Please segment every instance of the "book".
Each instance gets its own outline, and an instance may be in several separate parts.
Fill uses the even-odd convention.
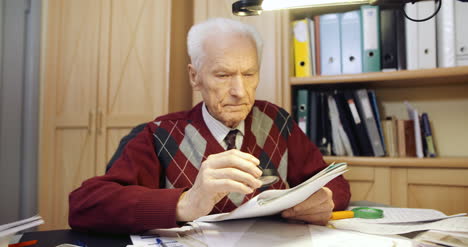
[[[353,156],[360,156],[360,152],[359,145],[356,135],[356,131],[352,122],[352,114],[349,110],[348,108],[348,104],[345,99],[344,96],[343,92],[335,90],[333,94],[337,107],[340,119],[341,124],[347,136],[351,146]]]
[[[421,119],[422,125],[421,123],[423,137],[425,141],[426,145],[426,149],[425,156],[428,157],[436,157],[437,155],[435,149],[434,141],[433,139],[431,127],[428,115],[427,113],[422,113]]]
[[[399,157],[416,157],[416,149],[414,127],[414,121],[412,120],[406,120],[398,119],[397,122],[398,147],[398,151]]]
[[[373,150],[370,141],[367,131],[363,122],[365,120],[360,117],[358,110],[356,101],[352,91],[348,90],[343,91],[343,95],[347,104],[347,109],[351,114],[351,122],[355,131],[360,151],[360,155],[365,156],[374,156]]]
[[[268,190],[261,193],[251,199],[231,212],[209,215],[201,217],[195,220],[195,222],[212,222],[236,219],[258,217],[277,214],[302,202],[333,179],[347,171],[347,163],[332,163],[321,171],[302,183],[292,188],[283,190]]]
[[[389,116],[382,120],[382,124],[383,132],[386,148],[386,154],[390,157],[398,157],[397,141],[398,135],[397,137],[396,122],[396,117],[394,116]]]
[[[420,126],[419,115],[418,110],[412,106],[409,102],[405,101],[404,103],[405,103],[408,113],[409,119],[413,120],[414,126],[414,137],[415,145],[416,157],[420,158],[424,158],[423,150],[421,134],[421,130]]]
[[[361,118],[370,142],[371,147],[374,155],[372,156],[384,156],[384,151],[381,140],[378,130],[375,117],[373,113],[372,107],[369,99],[368,94],[366,89],[360,89],[354,91],[355,100],[359,114]]]

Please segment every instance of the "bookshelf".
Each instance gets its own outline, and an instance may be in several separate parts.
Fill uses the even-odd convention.
[[[294,77],[294,65],[291,41],[291,21],[299,19],[327,13],[347,11],[359,8],[358,6],[349,6],[342,10],[338,9],[306,9],[283,11],[282,16],[283,42],[282,57],[284,62],[283,69],[283,107],[293,113],[294,93],[298,88],[320,89],[365,88],[376,90],[381,116],[395,115],[400,118],[408,118],[403,102],[407,100],[421,112],[428,112],[430,116],[439,157],[435,158],[391,157],[358,157],[324,156],[326,163],[337,162],[347,162],[351,170],[345,174],[351,186],[353,201],[365,200],[378,202],[399,207],[432,208],[440,210],[448,214],[468,211],[468,145],[465,144],[468,137],[468,66],[429,69],[337,75],[333,76]]]

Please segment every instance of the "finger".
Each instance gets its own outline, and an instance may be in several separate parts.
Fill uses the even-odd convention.
[[[237,157],[239,156],[233,155],[224,155],[222,156],[218,156],[209,160],[205,161],[204,165],[208,166],[213,169],[228,168],[226,167],[236,168],[245,172],[252,174],[252,176],[256,177],[260,177],[262,173],[262,172],[253,162]]]
[[[253,193],[254,190],[246,185],[230,179],[215,179],[210,182],[210,183],[212,187],[212,190],[219,193],[225,193],[236,192],[244,194],[249,194]]]
[[[239,182],[243,183],[254,189],[258,188],[262,186],[262,182],[257,179],[249,173],[247,173],[241,170],[234,168],[223,168],[219,169],[214,169],[212,175],[215,179],[230,179]]]
[[[258,166],[260,163],[260,161],[254,156],[248,153],[235,149],[230,149],[232,150],[229,150],[219,153],[208,156],[208,158],[212,157],[213,158],[222,156],[227,155],[234,155],[251,162]]]
[[[325,207],[327,210],[330,206],[332,210],[334,206],[334,204],[332,198],[333,198],[331,190],[325,187],[323,187],[308,198],[304,201],[293,207],[293,210],[298,212],[299,211],[303,211],[310,208],[321,207]]]
[[[322,225],[326,225],[328,222],[331,216],[331,213],[317,213],[319,214],[304,215],[288,217],[283,217],[290,220],[298,220],[306,222],[311,224]]]

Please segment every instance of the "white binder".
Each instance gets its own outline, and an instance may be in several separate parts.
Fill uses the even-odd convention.
[[[455,49],[455,10],[454,8],[456,0],[442,0],[442,6],[439,13],[436,15],[437,31],[437,61],[438,67],[452,67],[456,66]]]
[[[468,2],[455,1],[455,13],[456,47],[456,61],[458,66],[468,66]]]
[[[419,69],[436,68],[436,31],[435,18],[432,18],[426,21],[418,23],[418,51]],[[418,19],[426,18],[431,15],[435,12],[435,6],[434,1],[421,1],[416,3],[418,8]]]
[[[407,19],[405,20],[407,52],[407,65],[409,70],[435,68],[436,66],[436,26],[435,19],[433,18],[424,22],[417,23]],[[434,1],[421,1],[414,4],[410,3],[406,3],[405,10],[408,16],[414,19],[420,19],[425,18],[434,13],[435,9]]]

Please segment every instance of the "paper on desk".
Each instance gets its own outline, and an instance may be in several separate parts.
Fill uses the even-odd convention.
[[[284,190],[272,190],[264,191],[236,209],[229,213],[224,213],[205,216],[199,218],[194,222],[212,222],[235,219],[247,218],[264,216],[277,214],[284,210],[292,207],[302,202],[333,179],[347,171],[347,167],[346,163],[341,163],[337,164],[332,164],[298,186]]]
[[[379,219],[367,219],[357,218],[343,219],[339,221],[350,223],[356,222],[371,223],[406,223],[419,222],[432,221],[444,219],[449,218],[463,216],[467,214],[464,213],[448,216],[441,212],[436,210],[430,209],[403,208],[378,207],[371,207],[374,208],[383,210],[384,217]],[[350,207],[349,210],[350,210],[357,207]]]
[[[202,230],[207,246],[221,246],[225,247],[246,246],[264,247],[277,246],[299,247],[306,246],[310,246],[311,238],[307,224],[288,223],[282,220],[266,218],[259,218],[257,219],[247,219],[219,222],[197,222]]]
[[[356,222],[352,222],[341,220],[336,220],[328,222],[333,226],[338,229],[352,230],[372,234],[380,234],[385,235],[400,234],[417,231],[426,230],[437,230],[441,231],[462,232],[468,232],[468,217],[453,217],[455,218],[450,218],[432,222],[414,223],[384,223],[376,224],[372,223]]]
[[[331,229],[326,227],[313,225],[309,225],[310,232],[311,236],[311,244],[307,246],[335,247],[376,247],[374,246],[383,247],[412,247],[412,241],[400,236],[379,236],[345,230]]]

